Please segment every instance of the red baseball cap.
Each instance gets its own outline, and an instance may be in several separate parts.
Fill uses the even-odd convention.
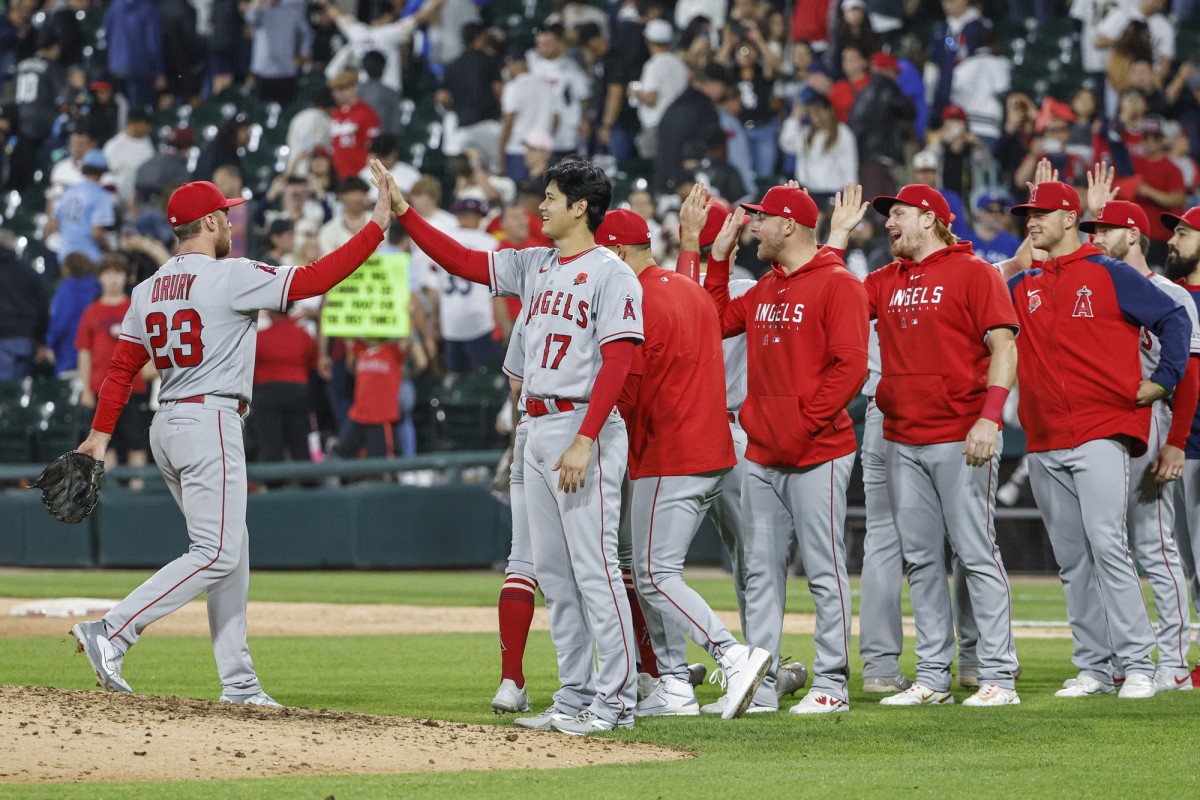
[[[175,191],[169,200],[167,212],[169,222],[173,227],[194,221],[217,211],[245,203],[244,198],[226,199],[221,191],[210,181],[198,181],[185,184]]]
[[[1072,211],[1078,214],[1081,210],[1079,196],[1075,189],[1069,185],[1060,181],[1050,181],[1039,184],[1030,191],[1028,203],[1011,207],[1010,213],[1016,216],[1027,216],[1030,210],[1052,211],[1057,210]]]
[[[910,184],[903,187],[896,196],[884,196],[876,197],[872,202],[873,208],[885,217],[889,215],[891,208],[898,203],[914,206],[919,210],[932,212],[939,221],[948,226],[954,221],[955,216],[950,210],[948,203],[942,194],[933,187],[923,184]]]
[[[1200,206],[1194,206],[1186,211],[1182,216],[1168,213],[1161,213],[1161,221],[1169,230],[1173,231],[1180,222],[1184,223],[1199,231],[1200,229]]]
[[[898,72],[900,69],[900,64],[897,58],[889,53],[877,52],[870,57],[870,64],[871,68],[892,70]]]
[[[962,106],[955,104],[949,104],[944,107],[942,117],[944,121],[953,120],[960,120],[965,121],[969,118],[966,111]]]
[[[650,243],[651,235],[646,221],[639,214],[627,209],[616,209],[606,214],[594,237],[596,244],[604,246],[631,245],[644,245]]]
[[[1129,201],[1113,200],[1106,203],[1101,209],[1096,219],[1080,222],[1079,229],[1087,233],[1094,233],[1097,225],[1106,225],[1125,228],[1136,228],[1140,233],[1149,235],[1150,230],[1148,217],[1143,209],[1135,203]]]
[[[705,224],[699,234],[699,246],[703,247],[713,244],[730,213],[728,209],[720,203],[714,201],[709,210]],[[743,225],[749,223],[749,217],[744,214]]]
[[[767,191],[760,204],[741,203],[741,207],[749,211],[788,218],[808,228],[816,228],[819,213],[816,203],[803,189],[784,186],[775,186]]]

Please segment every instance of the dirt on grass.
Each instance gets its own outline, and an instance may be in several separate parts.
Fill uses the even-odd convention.
[[[229,705],[199,700],[32,687],[0,686],[0,784],[240,779],[305,775],[383,774],[502,769],[555,769],[593,765],[673,760],[692,756],[688,752],[645,744],[497,727],[305,709]]]

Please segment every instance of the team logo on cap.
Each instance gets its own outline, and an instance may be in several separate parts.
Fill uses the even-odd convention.
[[[1041,289],[1030,290],[1028,297],[1028,310],[1030,314],[1036,311],[1042,304],[1042,300],[1040,296]]]
[[[792,212],[790,208],[786,206],[784,206],[782,210],[787,214],[791,214]]]
[[[1062,201],[1062,205],[1065,207],[1070,207],[1070,204],[1068,200],[1064,198]]]
[[[618,238],[614,235],[609,233],[608,237],[609,241],[614,241]]]
[[[921,205],[925,207],[929,207],[930,205],[928,201],[929,200],[922,199],[921,201]]]
[[[581,285],[586,283],[588,277],[586,273],[579,273],[574,280],[574,285]],[[609,238],[615,238],[614,236]]]

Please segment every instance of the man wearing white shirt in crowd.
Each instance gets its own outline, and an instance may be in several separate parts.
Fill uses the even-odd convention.
[[[551,84],[559,99],[560,119],[556,129],[552,129],[555,137],[555,162],[567,155],[577,153],[580,143],[585,143],[591,137],[587,127],[587,111],[591,90],[591,80],[578,63],[566,56],[563,29],[559,26],[551,25],[539,31],[535,37],[536,48],[527,54],[529,73],[541,77]]]
[[[402,91],[400,47],[411,42],[419,27],[435,19],[439,14],[446,0],[428,0],[414,13],[400,20],[398,8],[403,11],[404,0],[393,0],[392,9],[370,25],[361,22],[352,16],[343,14],[331,0],[317,0],[312,4],[318,8],[326,10],[347,40],[347,44],[330,60],[325,72],[327,78],[333,78],[353,62],[361,63],[364,55],[373,50],[383,53],[387,59],[381,81],[386,86],[398,92]]]
[[[712,24],[712,29],[718,31],[724,28],[729,5],[732,5],[726,0],[679,0],[675,7],[674,20],[677,29],[684,30],[694,18],[703,16],[709,19]]]
[[[132,108],[128,113],[124,129],[105,144],[103,150],[110,172],[114,176],[120,201],[129,204],[133,195],[137,169],[155,155],[155,149],[150,137],[151,125],[149,116],[144,109]]]
[[[639,140],[639,150],[644,153],[653,153],[657,148],[657,128],[666,110],[675,99],[687,89],[689,82],[689,68],[672,50],[672,44],[674,32],[670,23],[663,19],[652,19],[646,23],[643,34],[651,55],[644,65],[638,82],[629,84],[627,91],[631,103],[635,104],[642,130]]]
[[[370,219],[371,204],[368,200],[369,185],[355,175],[342,181],[338,188],[338,199],[342,209],[340,214],[336,214],[333,219],[323,225],[318,235],[322,255],[326,255],[341,246],[363,227]]]
[[[382,133],[372,139],[369,150],[371,158],[378,159],[388,170],[396,184],[405,194],[410,193],[414,185],[421,177],[420,171],[400,159],[398,138],[393,134]],[[369,162],[358,175],[369,187],[369,199],[372,204],[377,198],[378,190],[371,182],[372,175]]]
[[[506,176],[519,182],[528,176],[528,170],[525,164],[525,142],[534,131],[552,132],[561,124],[559,95],[547,79],[530,71],[526,54],[520,53],[512,56],[506,68],[509,75],[502,91],[501,100],[502,123],[500,141],[500,154]]]

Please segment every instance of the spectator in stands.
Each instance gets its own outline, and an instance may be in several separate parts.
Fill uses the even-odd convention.
[[[808,42],[794,42],[790,51],[790,59],[784,72],[775,83],[776,97],[784,102],[786,112],[791,113],[800,100],[804,89],[808,88],[829,98],[833,83],[825,62],[817,58]]]
[[[920,48],[919,39],[911,34],[901,38],[899,48],[896,54],[899,66],[896,81],[902,92],[914,104],[915,114],[913,122],[913,132],[918,143],[925,141],[930,122],[929,109],[923,77],[926,55]]]
[[[491,32],[480,23],[471,22],[463,27],[462,34],[465,51],[446,66],[442,78],[441,92],[436,96],[442,106],[453,111],[457,119],[457,140],[454,155],[467,148],[476,148],[487,159],[489,171],[503,172],[504,164],[498,158],[501,129],[500,97],[503,90],[503,82],[497,79],[501,71],[501,63],[495,48],[495,40]]]
[[[108,79],[93,80],[88,86],[91,96],[85,115],[86,121],[81,120],[79,124],[85,124],[96,141],[97,146],[101,146],[114,136],[123,128],[129,105],[125,98],[115,93],[113,83]]]
[[[251,122],[247,114],[239,112],[222,124],[216,137],[203,148],[193,173],[193,180],[212,180],[217,168],[228,165],[240,168],[243,149],[249,141]]]
[[[848,126],[838,121],[827,97],[808,90],[806,103],[796,105],[793,112],[784,123],[780,136],[779,148],[796,156],[795,179],[813,195],[819,208],[826,207],[836,192],[842,191],[846,185],[858,182],[858,151],[855,136]]]
[[[644,24],[652,16],[656,18],[661,15],[661,9],[647,0],[630,1],[626,0],[619,9],[609,48],[603,58],[603,77],[597,80],[593,92],[599,126],[596,136],[597,146],[621,163],[634,153],[634,143],[639,127],[637,112],[628,102],[628,85],[637,80],[649,54],[643,34]]]
[[[379,120],[378,127],[379,133],[397,136],[401,133],[401,111],[400,106],[403,98],[399,93],[382,82],[382,77],[386,62],[384,55],[378,51],[370,51],[363,56],[362,69],[367,79],[358,84],[358,95],[375,113]]]
[[[286,220],[298,229],[305,222],[311,223],[314,230],[323,225],[330,213],[329,209],[313,197],[308,179],[293,173],[283,173],[274,179],[266,194],[257,219],[261,220],[261,226],[266,229],[277,220]],[[307,261],[290,261],[294,264],[311,263]]]
[[[931,150],[924,150],[915,154],[912,160],[913,183],[931,186],[938,190],[944,197],[953,217],[949,227],[952,233],[961,239],[967,239],[970,235],[970,227],[962,197],[955,191],[946,187],[942,179],[942,166],[938,154]]]
[[[201,85],[206,65],[206,50],[205,43],[198,30],[198,16],[192,0],[162,0],[163,48],[166,84],[161,103],[187,103],[193,106],[199,106]]]
[[[492,208],[504,206],[514,203],[518,194],[516,182],[502,175],[494,175],[488,171],[483,155],[473,148],[468,148],[463,155],[451,158],[449,162],[449,171],[454,178],[453,197],[473,196],[483,200]]]
[[[567,31],[575,30],[584,25],[590,24],[599,26],[602,33],[608,35],[608,15],[603,11],[592,4],[583,0],[553,0],[554,10],[546,17],[545,25],[558,25]]]
[[[975,134],[970,125],[967,113],[962,107],[950,103],[943,111],[943,123],[935,139],[928,148],[937,158],[940,169],[941,186],[957,194],[960,199],[972,196],[977,189],[996,183],[995,166],[989,149]]]
[[[38,31],[32,24],[32,19],[38,8],[38,0],[13,0],[8,4],[7,13],[0,17],[0,91],[0,95],[7,95],[7,83],[17,63],[32,56],[37,51]]]
[[[108,68],[114,79],[118,90],[132,107],[156,107],[158,93],[167,88],[163,51],[162,15],[159,5],[153,0],[112,0],[104,16],[103,24],[105,32]]]
[[[134,185],[140,203],[151,203],[164,194],[167,187],[177,187],[191,180],[187,167],[188,154],[193,142],[193,136],[190,128],[179,126],[170,130],[164,138],[157,153],[140,166],[135,173]]]
[[[996,145],[994,152],[1000,170],[1007,175],[1011,175],[1020,167],[1026,156],[1033,139],[1036,122],[1037,109],[1029,95],[1022,91],[1012,91],[1005,98],[1005,113],[1002,135]],[[1018,193],[1025,190],[1025,186],[1016,186]]]
[[[50,302],[49,324],[45,343],[54,362],[56,375],[73,374],[77,366],[76,337],[80,320],[85,310],[100,293],[100,286],[94,273],[94,264],[84,253],[72,252],[61,260],[61,280]]]
[[[1101,130],[1100,101],[1097,91],[1090,87],[1081,87],[1075,91],[1071,98],[1070,107],[1076,119],[1072,123],[1068,150],[1086,163],[1094,163],[1093,138]]]
[[[414,167],[400,160],[399,143],[397,137],[391,134],[381,133],[370,142],[370,157],[378,160],[389,170],[398,187],[407,194],[420,176],[420,172]],[[371,184],[371,172],[369,164],[357,175],[369,185],[370,192],[369,201],[374,204],[378,190]]]
[[[865,196],[872,197],[882,195],[894,194],[897,184],[893,170],[904,163],[906,141],[911,137],[911,124],[916,115],[913,103],[903,93],[896,82],[899,61],[891,54],[877,53],[871,59],[871,76],[858,94],[850,111],[848,124],[855,135],[859,152],[859,173]],[[880,124],[880,120],[887,120],[887,124]],[[848,48],[844,53],[854,52]]]
[[[1185,190],[1190,197],[1200,189],[1200,165],[1191,156],[1191,144],[1180,123],[1169,119],[1164,125],[1164,130],[1166,137],[1168,158],[1179,168],[1184,180]]]
[[[344,43],[344,39],[329,10],[329,5],[311,1],[308,5],[308,19],[313,35],[312,58],[312,67],[323,72],[334,57],[338,48]]]
[[[1012,205],[1011,199],[1004,195],[993,193],[986,193],[980,196],[976,206],[975,225],[967,239],[973,244],[975,255],[991,263],[999,263],[1013,257],[1022,242],[1010,229],[1012,218],[1007,209]]]
[[[296,241],[295,226],[291,221],[285,218],[277,218],[270,223],[266,230],[264,251],[258,256],[258,260],[265,264],[273,266],[282,266],[292,263],[287,260],[295,248]]]
[[[555,138],[554,158],[556,162],[565,156],[575,154],[590,138],[590,132],[587,128],[588,107],[591,96],[591,82],[577,62],[567,57],[563,29],[559,26],[549,25],[538,31],[535,37],[536,47],[526,55],[529,72],[550,84],[552,90],[558,97],[559,122],[556,128],[550,128]]]
[[[300,110],[289,123],[286,140],[292,164],[309,156],[318,147],[330,148],[331,144],[330,128],[332,115],[337,106],[334,101],[332,91],[326,86],[322,86],[315,93],[310,107]]]
[[[657,147],[658,126],[667,107],[687,88],[689,80],[689,70],[683,61],[672,49],[674,34],[670,23],[663,19],[652,19],[644,26],[644,37],[650,56],[644,65],[638,80],[628,85],[627,92],[631,104],[636,104],[637,112],[641,130],[637,140],[637,148],[641,156],[647,158],[653,156]]]
[[[38,33],[38,49],[32,56],[17,63],[16,68],[16,90],[14,98],[18,113],[20,136],[31,145],[30,154],[50,137],[52,125],[58,113],[58,99],[66,85],[66,69],[59,60],[61,45],[56,30],[47,26]]]
[[[336,107],[331,117],[330,130],[332,146],[332,162],[338,178],[343,179],[356,175],[367,165],[369,143],[379,132],[379,118],[372,108],[358,96],[359,73],[354,69],[348,69],[339,73],[328,82]]]
[[[931,111],[934,118],[940,118],[944,106],[950,102],[954,70],[963,60],[972,55],[980,45],[984,32],[990,25],[977,7],[971,4],[971,0],[941,0],[941,6],[946,18],[934,27],[930,48],[930,63],[935,68],[937,77]]]
[[[369,221],[371,204],[368,199],[369,185],[355,175],[342,180],[338,190],[338,199],[342,211],[320,229],[319,239],[322,255],[326,255],[339,247],[347,241]]]
[[[243,203],[225,210],[231,229],[230,237],[231,241],[229,257],[236,258],[243,258],[256,251],[251,206]],[[213,175],[212,181],[227,199],[245,198],[246,194],[243,176],[240,169],[234,165],[226,164],[216,169]]]
[[[825,53],[829,46],[829,36],[831,28],[830,15],[835,14],[836,6],[828,0],[796,0],[792,10],[791,37],[792,41],[807,41],[817,53]]]
[[[526,176],[516,182],[518,194],[542,196],[545,187],[543,176],[550,164],[554,142],[553,137],[545,130],[533,130],[525,137],[522,149],[522,164]]]
[[[891,240],[876,222],[872,215],[866,215],[862,221],[850,234],[849,241],[844,258],[846,268],[860,278],[865,278],[867,274],[893,261],[891,250]]]
[[[10,151],[13,140],[17,135],[15,130],[17,123],[15,108],[10,104],[0,106],[0,189],[5,191],[16,188],[9,180],[10,174]]]
[[[512,54],[507,65],[508,79],[503,88],[501,98],[502,123],[499,146],[501,157],[505,166],[504,175],[519,183],[529,175],[525,163],[525,142],[533,131],[541,131],[548,134],[561,123],[559,96],[548,81],[528,70],[526,55],[522,53]]]
[[[1148,113],[1162,115],[1166,113],[1168,106],[1161,82],[1155,74],[1150,59],[1134,60],[1129,66],[1127,77],[1127,87],[1141,91],[1146,99]]]
[[[1071,134],[1071,121],[1063,117],[1051,115],[1031,143],[1029,151],[1013,175],[1013,185],[1019,192],[1028,182],[1032,182],[1037,164],[1043,158],[1047,159],[1059,175],[1062,181],[1073,185],[1086,179],[1088,164],[1068,151]]]
[[[80,406],[93,410],[116,348],[123,320],[130,306],[130,299],[126,291],[130,264],[120,253],[105,254],[96,267],[96,275],[101,291],[100,296],[82,311],[73,343],[77,358],[78,376],[81,383]],[[132,393],[119,418],[104,459],[106,468],[110,469],[122,461],[133,467],[147,466],[149,442],[148,431],[151,419],[147,381],[156,375],[153,363],[147,363],[141,371],[133,376]],[[143,488],[138,480],[131,488]]]
[[[209,67],[212,94],[217,95],[231,85],[243,83],[248,73],[250,49],[250,40],[246,34],[246,25],[243,13],[246,7],[245,0],[212,0],[210,50],[211,63]]]
[[[715,139],[723,138],[716,106],[724,93],[726,85],[726,70],[714,62],[703,70],[692,73],[689,87],[667,108],[659,125],[659,144],[655,160],[654,185],[659,191],[678,184],[684,173],[683,163],[686,147],[691,142],[701,155]]]
[[[707,18],[716,29],[720,29],[724,27],[729,4],[726,0],[680,0],[675,4],[674,18],[675,26],[681,30],[685,29],[697,18],[702,17]]]
[[[1001,53],[995,31],[988,26],[981,34],[979,46],[972,54],[962,60],[954,69],[949,103],[965,109],[969,129],[991,152],[1001,135],[1004,114],[1003,97],[1011,88],[1012,63]]]
[[[858,95],[869,83],[871,76],[868,70],[868,62],[862,51],[855,47],[847,46],[841,52],[840,63],[843,77],[834,83],[829,93],[829,98],[835,113],[839,121],[845,123],[849,121],[850,112]]]
[[[344,71],[346,65],[352,62],[362,63],[363,58],[369,51],[378,51],[386,56],[386,65],[382,80],[390,88],[398,92],[402,91],[401,68],[401,47],[410,42],[418,28],[437,17],[446,0],[425,0],[416,11],[408,16],[401,18],[400,14],[406,6],[404,0],[391,0],[391,8],[384,12],[373,24],[369,25],[342,13],[330,0],[316,0],[313,4],[327,12],[346,39],[346,43],[331,61],[326,70],[326,76],[331,78]]]
[[[124,130],[105,143],[103,150],[109,169],[116,181],[117,195],[120,203],[128,207],[134,204],[134,189],[138,169],[155,156],[155,150],[150,138],[151,126],[150,116],[146,109],[134,107],[128,113]]]
[[[253,32],[250,71],[254,75],[256,93],[265,102],[276,102],[285,107],[295,99],[298,86],[298,70],[311,56],[312,32],[307,20],[307,3],[303,0],[251,0],[245,16],[246,23]]]
[[[29,263],[19,257],[13,248],[11,232],[4,230],[0,232],[0,381],[17,380],[31,375],[34,362],[44,357],[48,323],[48,300],[43,280]]]
[[[115,211],[112,198],[99,184],[108,167],[103,151],[90,149],[81,162],[82,181],[66,190],[56,208],[54,218],[61,236],[61,243],[58,253],[60,262],[73,253],[81,253],[92,261],[98,260],[102,254],[110,249],[106,231],[116,223]]]
[[[882,41],[873,29],[867,13],[867,5],[865,0],[842,0],[840,7],[840,14],[837,20],[831,59],[836,64],[840,63],[840,53],[846,47],[852,47],[868,57],[881,49]]]
[[[1189,152],[1200,155],[1200,54],[1196,54],[1189,60],[1181,64],[1175,76],[1164,92],[1170,105],[1170,116],[1181,123],[1185,134],[1189,141]]]
[[[343,458],[357,458],[363,455],[376,458],[395,456],[400,416],[400,389],[403,379],[403,366],[406,355],[406,342],[380,339],[362,339],[354,342],[349,353],[348,364],[355,376],[354,399],[339,438],[336,453]]]
[[[1161,117],[1148,116],[1143,120],[1140,156],[1133,155],[1134,174],[1140,177],[1134,200],[1146,213],[1150,221],[1151,250],[1149,256],[1152,263],[1163,263],[1166,254],[1165,243],[1170,237],[1171,232],[1162,224],[1161,217],[1162,213],[1183,214],[1186,197],[1186,185],[1182,173],[1167,153],[1164,126],[1165,122]]]
[[[1107,63],[1111,53],[1110,47],[1098,47],[1096,33],[1099,25],[1116,4],[1110,3],[1103,0],[1093,0],[1089,2],[1070,2],[1069,14],[1072,19],[1078,21],[1080,26],[1080,36],[1081,66],[1096,87],[1103,87]]]
[[[725,155],[728,162],[738,173],[746,187],[756,186],[757,177],[754,168],[751,144],[741,117],[743,110],[741,95],[734,85],[725,84],[722,95],[717,102],[717,108],[719,124],[725,138],[726,150]]]
[[[742,109],[740,117],[749,139],[754,172],[758,180],[774,177],[778,153],[780,121],[775,105],[774,86],[777,59],[772,59],[756,23],[749,20],[743,23],[747,34],[734,40],[731,52],[726,57],[724,45],[718,55],[718,62],[731,57],[731,78],[739,93]]]
[[[1162,12],[1167,5],[1166,0],[1142,0],[1125,6],[1119,4],[1105,16],[1096,28],[1096,46],[1100,48],[1113,47],[1113,53],[1109,61],[1111,71],[1113,59],[1147,60],[1151,62],[1159,86],[1165,85],[1175,54],[1175,29]],[[1140,46],[1133,43],[1147,40],[1150,46],[1149,58],[1145,58],[1144,44]],[[1113,86],[1119,92],[1123,87]]]
[[[258,443],[258,461],[271,462],[290,461],[301,462],[310,460],[307,441],[311,426],[312,410],[309,397],[309,375],[316,365],[316,344],[311,336],[285,312],[272,311],[266,312],[269,324],[259,326],[256,347],[254,378],[254,403],[252,412],[247,419],[247,436]]]

